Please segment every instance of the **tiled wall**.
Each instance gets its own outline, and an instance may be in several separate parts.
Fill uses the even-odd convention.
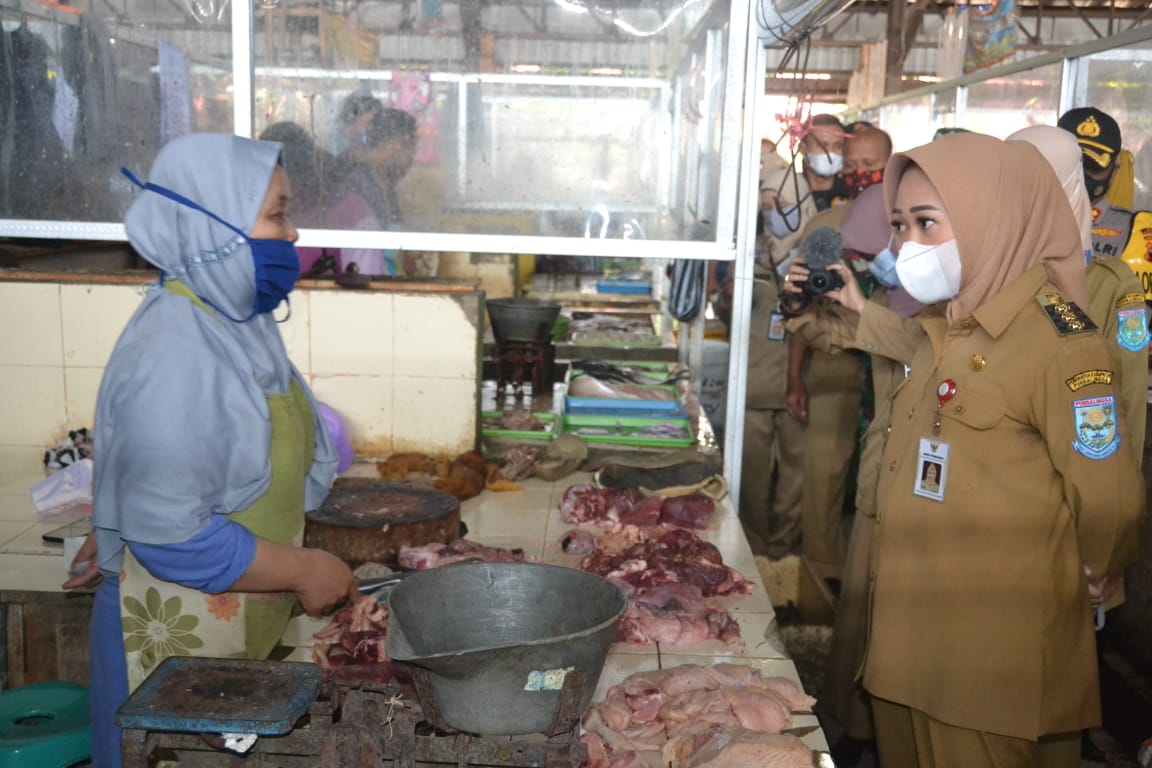
[[[281,328],[290,357],[308,379],[317,397],[344,415],[358,455],[377,458],[404,451],[420,451],[435,455],[455,455],[474,447],[478,425],[481,292],[409,293],[299,289],[292,295],[292,316]],[[97,392],[105,363],[120,332],[139,303],[143,291],[139,285],[89,284],[0,281],[0,460],[31,456],[38,462],[44,448],[55,445],[70,428],[92,425]]]

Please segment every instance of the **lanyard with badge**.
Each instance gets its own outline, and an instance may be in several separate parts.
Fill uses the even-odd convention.
[[[936,391],[938,404],[931,430],[931,435],[920,439],[916,473],[913,490],[914,494],[943,503],[948,472],[949,444],[940,438],[943,407],[956,395],[956,383],[950,379],[943,379],[938,385]]]

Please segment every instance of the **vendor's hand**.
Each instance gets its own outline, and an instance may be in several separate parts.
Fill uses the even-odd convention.
[[[861,289],[850,268],[842,262],[838,262],[829,266],[829,270],[839,275],[844,284],[842,288],[833,291],[829,291],[826,295],[848,309],[858,314],[862,312],[866,300]]]
[[[90,532],[69,565],[70,572],[76,574],[62,585],[62,589],[73,589],[93,586],[98,583],[101,577],[98,562],[95,536],[94,532]]]
[[[1122,582],[1120,575],[1108,574],[1099,579],[1094,579],[1094,574],[1091,568],[1085,564],[1084,571],[1087,581],[1090,603],[1093,608],[1098,608],[1109,602],[1116,594]]]
[[[356,580],[350,568],[344,561],[328,552],[317,549],[304,549],[307,556],[307,567],[301,575],[302,583],[294,590],[305,612],[311,616],[320,616],[326,614],[345,600],[354,600],[360,597]]]
[[[785,275],[783,289],[784,293],[799,294],[804,293],[801,284],[807,281],[809,275],[809,271],[802,260],[797,256],[791,261],[788,271]]]
[[[789,385],[786,392],[785,399],[786,408],[790,416],[802,425],[807,426],[808,424],[807,396],[806,389],[801,385],[797,386]]]

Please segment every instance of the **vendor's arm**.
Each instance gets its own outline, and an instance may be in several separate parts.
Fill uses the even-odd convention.
[[[157,578],[209,593],[232,591],[255,592],[295,592],[307,614],[318,615],[347,597],[356,597],[356,581],[347,565],[327,552],[273,543],[256,536],[242,526],[216,514],[205,529],[188,541],[176,544],[156,544],[128,543],[131,551],[150,573]]]

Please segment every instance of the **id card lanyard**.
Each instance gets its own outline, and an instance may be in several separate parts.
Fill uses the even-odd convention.
[[[957,390],[955,382],[949,378],[939,381],[936,392],[938,401],[930,435],[920,439],[916,473],[913,490],[914,494],[940,502],[944,501],[948,469],[949,444],[940,438],[943,408],[955,395]]]

